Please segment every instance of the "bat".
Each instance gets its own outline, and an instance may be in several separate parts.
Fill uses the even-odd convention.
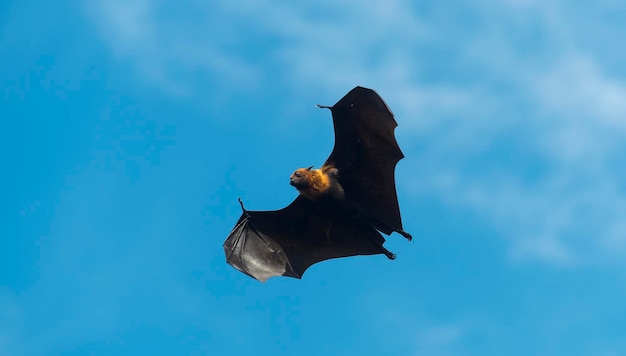
[[[311,265],[328,259],[362,255],[384,254],[391,260],[396,256],[383,246],[385,240],[381,233],[388,235],[396,231],[410,241],[412,236],[403,230],[395,184],[395,166],[404,157],[394,136],[394,131],[397,124],[392,113],[380,96],[373,90],[357,86],[331,107],[318,105],[318,107],[331,109],[335,136],[334,148],[326,161],[319,170],[312,167],[297,169],[290,177],[290,184],[298,190],[299,196],[285,208],[273,211],[248,211],[239,198],[243,213],[223,245],[228,263],[238,270],[262,282],[273,276],[300,278]]]

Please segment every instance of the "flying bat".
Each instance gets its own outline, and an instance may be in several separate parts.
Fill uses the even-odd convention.
[[[395,167],[398,161],[404,157],[394,136],[394,130],[397,124],[392,113],[380,96],[373,90],[361,87],[355,87],[332,107],[317,105],[331,110],[335,135],[334,149],[320,169],[298,168],[290,177],[290,184],[298,190],[299,196],[285,208],[273,211],[248,211],[240,201],[243,212],[224,244],[227,263],[240,271],[262,282],[273,276],[283,276],[301,278],[306,269],[314,264],[328,259],[360,255],[384,254],[390,259],[395,259],[395,255],[383,247],[385,240],[381,233],[388,235],[396,231],[410,241],[412,236],[403,230],[395,184]]]

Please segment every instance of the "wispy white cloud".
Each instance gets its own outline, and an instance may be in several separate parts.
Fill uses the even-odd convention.
[[[261,74],[254,66],[229,51],[228,46],[232,29],[228,20],[208,7],[190,5],[185,14],[192,13],[199,17],[196,21],[185,18],[184,25],[178,26],[168,22],[176,18],[176,6],[149,0],[132,0],[130,1],[103,1],[91,3],[84,9],[90,15],[117,58],[121,61],[130,63],[142,77],[171,95],[184,96],[193,95],[198,81],[212,82],[219,78],[229,78],[224,83],[232,83],[236,85],[254,86]]]
[[[435,174],[433,185],[448,199],[482,212],[513,244],[512,257],[534,257],[562,264],[620,261],[626,252],[622,247],[626,234],[622,224],[625,209],[626,193],[623,188],[624,171],[618,163],[619,158],[626,147],[623,142],[623,123],[617,118],[626,117],[626,84],[609,78],[591,59],[564,55],[560,62],[542,72],[528,72],[528,79],[521,82],[532,108],[528,117],[517,117],[510,125],[525,127],[518,137],[511,138],[510,144],[518,146],[527,152],[510,152],[509,167],[488,167],[484,174],[472,177],[463,174],[459,167],[438,168],[435,162],[433,170],[441,172],[439,178]],[[531,161],[544,167],[533,179],[521,176],[516,171],[516,160]],[[485,139],[497,140],[496,134]],[[465,134],[477,133],[470,128]],[[484,155],[479,152],[476,159]]]
[[[421,325],[415,332],[415,349],[414,354],[419,355],[455,355],[470,354],[466,348],[467,344],[467,338],[476,332],[477,326],[464,322],[442,325]]]
[[[394,290],[390,289],[384,290],[373,290],[363,296],[362,308],[371,310],[373,305],[380,309],[380,313],[362,313],[372,318],[368,323],[376,328],[388,330],[394,330],[402,341],[402,345],[394,345],[400,348],[386,347],[391,353],[398,353],[422,355],[459,355],[472,354],[471,349],[472,341],[483,339],[491,339],[496,333],[491,322],[481,316],[456,316],[451,319],[440,316],[434,316],[427,311],[420,296],[412,295],[409,303],[400,301],[407,296],[401,291],[404,287]],[[381,337],[380,343],[388,342],[388,334],[376,332],[372,334]],[[400,300],[390,303],[389,300],[395,298]]]

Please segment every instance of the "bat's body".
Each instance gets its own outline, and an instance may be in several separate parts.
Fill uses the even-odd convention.
[[[335,145],[330,156],[320,169],[304,168],[298,169],[291,175],[290,182],[301,194],[288,206],[278,211],[248,211],[241,207],[244,211],[237,224],[225,242],[224,246],[228,263],[243,272],[261,281],[280,275],[299,278],[310,265],[327,259],[360,255],[384,254],[392,260],[396,256],[383,247],[384,239],[380,232],[388,235],[395,231],[410,240],[412,236],[403,230],[396,193],[394,174],[396,164],[403,156],[394,136],[394,130],[397,125],[390,110],[378,95],[372,90],[357,86],[332,107],[324,107],[332,110],[335,133]]]
[[[330,166],[323,166],[321,169],[301,168],[295,171],[290,178],[290,184],[296,188],[302,196],[312,201],[317,201],[321,199],[331,199],[338,202],[345,200],[345,194],[343,188],[338,180],[339,177],[337,168]]]

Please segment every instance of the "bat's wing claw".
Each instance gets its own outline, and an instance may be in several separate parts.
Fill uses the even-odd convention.
[[[243,202],[241,198],[238,198],[239,203],[241,207],[243,213],[247,213],[247,211],[244,206]]]

